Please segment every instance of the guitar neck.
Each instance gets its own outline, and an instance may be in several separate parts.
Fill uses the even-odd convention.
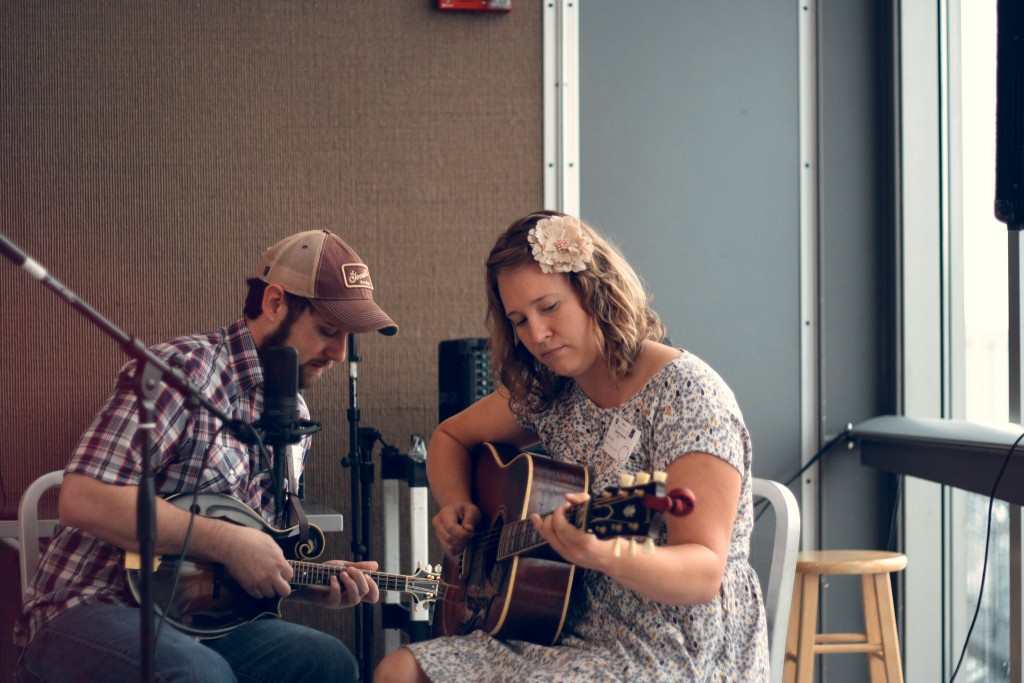
[[[523,519],[504,525],[501,530],[497,551],[497,559],[501,560],[548,545],[548,541],[535,529],[532,522],[528,519]],[[581,503],[570,506],[566,513],[566,517],[569,522],[579,528],[585,528],[588,510],[588,503]]]

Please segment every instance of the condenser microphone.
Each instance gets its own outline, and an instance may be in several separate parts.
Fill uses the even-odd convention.
[[[299,420],[298,404],[299,372],[297,350],[291,346],[265,348],[260,354],[263,362],[264,382],[264,409],[255,426],[262,431],[265,441],[273,445],[295,443],[301,439],[301,435],[295,436],[293,427]]]
[[[273,487],[277,513],[282,514],[284,503],[285,462],[289,456],[287,444],[298,443],[305,435],[314,433],[322,427],[319,423],[299,419],[298,400],[299,377],[298,354],[296,348],[284,346],[265,349],[261,353],[264,375],[264,409],[254,426],[263,437],[264,442],[273,448]]]
[[[298,381],[299,374],[296,349],[292,347],[271,347],[262,354],[264,377],[264,409],[258,421],[258,427],[264,435],[265,442],[273,448],[273,489],[277,514],[283,514],[285,470],[284,464],[289,455],[286,444],[291,443],[291,427],[298,419]]]

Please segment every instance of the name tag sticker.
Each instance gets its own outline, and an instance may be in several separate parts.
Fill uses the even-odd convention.
[[[605,454],[614,459],[620,464],[625,463],[639,441],[641,431],[627,421],[616,415],[608,429],[602,444],[602,450]]]

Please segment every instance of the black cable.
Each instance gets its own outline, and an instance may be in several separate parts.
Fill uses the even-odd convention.
[[[788,480],[783,484],[788,487],[791,483],[797,479],[808,469],[812,466],[831,448],[842,439],[849,439],[851,430],[848,428],[834,437],[821,447],[817,453],[806,463]]]
[[[803,473],[817,462],[823,455],[842,439],[847,439],[851,438],[851,428],[849,427],[825,443],[797,472],[783,484],[788,487],[794,481],[800,477]],[[755,516],[755,523],[768,508],[768,500],[760,500],[756,505],[764,505],[761,509]]]
[[[889,536],[886,547],[887,550],[891,551],[895,550],[896,536],[898,524],[898,515],[902,499],[902,494],[904,479],[904,475],[899,475],[897,479],[897,488],[892,507],[892,514],[890,519]]]
[[[964,643],[958,662],[949,681],[953,683],[964,660],[969,642],[980,612],[987,570],[995,493],[1009,464],[1013,452],[1024,437],[1023,432],[1010,447],[994,483],[989,498],[987,521],[985,550],[983,557],[983,565],[976,608],[969,628]]]
[[[218,437],[227,425],[222,423],[217,429],[206,446],[196,477],[196,485],[192,495],[192,503],[189,507],[191,514],[182,547],[181,557],[185,559],[191,541],[196,513],[196,505],[203,473],[208,465],[210,453],[213,445]],[[183,563],[179,562],[176,567],[169,596],[166,605],[160,612],[158,623],[154,633],[154,646],[158,642],[161,631],[166,619],[166,612],[173,603],[179,581]],[[211,383],[216,367],[215,361],[226,347],[227,331],[223,327],[217,345],[214,349],[209,370],[201,385],[194,387],[198,390],[204,389]],[[175,349],[169,359],[169,364],[184,372],[188,369],[180,352]],[[192,402],[190,397],[186,396],[182,409],[190,413],[197,405]],[[261,453],[265,453],[265,447],[257,432],[253,430]]]
[[[173,604],[184,562],[178,562],[176,565],[171,587],[165,607],[160,612],[159,619],[154,638],[154,642],[158,642],[161,630],[165,622],[167,611]],[[187,557],[193,531],[195,518],[197,514],[197,503],[199,492],[198,484],[192,493],[192,502],[189,506],[190,515],[189,522],[182,545],[181,558]],[[221,424],[206,446],[199,470],[199,480],[201,480],[202,474],[208,464],[210,451],[220,433],[225,429],[226,425]],[[262,442],[259,447],[263,447]]]

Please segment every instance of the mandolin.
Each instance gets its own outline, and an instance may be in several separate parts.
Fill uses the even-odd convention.
[[[258,618],[268,615],[280,616],[280,596],[254,599],[229,575],[222,564],[187,557],[163,555],[154,559],[153,598],[156,612],[175,627],[200,639],[221,637]],[[310,524],[308,538],[303,541],[298,526],[280,530],[272,527],[244,503],[223,494],[180,494],[167,501],[187,511],[194,507],[197,514],[259,529],[273,536],[295,572],[290,582],[294,590],[309,586],[328,586],[331,577],[340,574],[345,568],[313,562],[323,552],[325,541],[323,531]],[[373,571],[363,571],[383,591],[397,591],[408,595],[415,605],[426,605],[443,595],[438,574],[428,566],[409,576]],[[125,552],[124,565],[127,584],[135,600],[140,601],[141,575],[141,557],[135,552]]]

